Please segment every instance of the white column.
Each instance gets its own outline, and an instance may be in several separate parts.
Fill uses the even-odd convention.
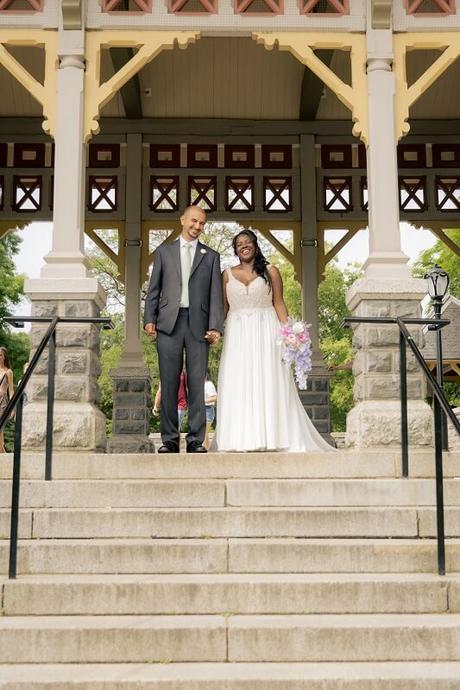
[[[370,254],[364,265],[366,276],[370,278],[408,278],[410,274],[407,264],[408,258],[401,250],[399,220],[399,198],[394,106],[395,88],[395,80],[391,65],[391,57],[371,57],[367,63],[368,85],[369,140],[367,148],[367,162],[369,213],[369,244]]]
[[[65,54],[61,56],[57,79],[57,112],[54,172],[54,201],[52,251],[45,257],[46,263],[41,272],[43,278],[57,279],[68,278],[86,278],[88,274],[84,254],[85,171],[85,151],[83,139],[84,97],[84,61],[83,54]]]

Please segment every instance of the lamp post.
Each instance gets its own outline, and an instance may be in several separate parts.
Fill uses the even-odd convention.
[[[448,291],[450,280],[448,273],[436,264],[424,277],[427,281],[428,291],[430,297],[432,301],[435,318],[440,320],[442,305],[445,297]],[[443,365],[442,342],[442,329],[438,326],[432,327],[436,332],[436,363],[437,381],[441,388],[443,387]],[[446,416],[441,410],[442,422],[442,447],[444,451],[448,449],[447,421]]]

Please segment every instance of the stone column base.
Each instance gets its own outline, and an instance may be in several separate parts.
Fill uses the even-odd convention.
[[[400,447],[401,441],[401,409],[400,402],[395,400],[383,401],[368,401],[360,401],[347,415],[347,428],[345,440],[346,447],[353,446],[359,448],[382,446],[395,446]],[[408,401],[408,431],[409,445],[416,446],[433,446],[433,414],[429,405],[422,400]]]
[[[133,453],[155,453],[155,445],[154,440],[146,436],[126,435],[118,435],[112,435],[107,441],[107,453],[120,453],[124,454]]]
[[[330,376],[325,369],[314,368],[308,378],[306,390],[299,390],[299,397],[307,413],[316,429],[327,442],[334,446],[336,445],[331,435],[330,408],[329,383]]]
[[[54,408],[53,439],[53,450],[64,452],[87,451],[91,452],[100,451],[104,452],[106,444],[106,422],[105,415],[93,404],[89,402],[79,402],[55,401]],[[35,401],[26,405],[24,409],[23,426],[23,450],[45,449],[47,408],[46,403]]]
[[[151,402],[151,379],[149,370],[143,366],[133,367],[121,366],[110,371],[114,384],[112,430],[112,435],[107,442],[107,453],[150,453],[155,452],[155,446],[153,441],[149,436],[149,426]]]

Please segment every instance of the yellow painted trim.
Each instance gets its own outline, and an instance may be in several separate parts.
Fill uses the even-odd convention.
[[[173,49],[175,45],[182,49],[186,48],[200,37],[200,32],[194,31],[153,31],[131,30],[127,31],[119,30],[100,30],[86,33],[86,54],[85,95],[84,137],[86,142],[94,135],[99,132],[99,114],[101,109],[121,88],[125,84],[149,62],[164,50]],[[129,47],[138,49],[131,59],[105,83],[100,84],[101,49],[111,47]]]
[[[58,60],[57,53],[58,31],[35,29],[16,29],[0,29],[0,63],[30,94],[42,106],[44,119],[42,123],[43,130],[54,138],[56,125],[56,87]],[[17,46],[43,46],[45,53],[44,83],[42,84],[31,76],[29,72],[8,52],[4,45]]]
[[[275,31],[277,32],[253,32],[252,37],[259,44],[264,45],[266,49],[271,50],[277,45],[280,50],[291,52],[298,60],[314,72],[317,77],[328,87],[351,112],[353,124],[353,134],[360,137],[364,143],[368,144],[368,113],[366,65],[367,61],[366,42],[365,35],[350,33],[315,32],[308,33]],[[314,54],[314,49],[337,49],[350,51],[352,82],[351,86],[344,82]]]
[[[272,220],[270,221],[251,221],[250,225],[252,229],[259,231],[275,248],[284,258],[292,264],[294,268],[295,277],[302,285],[302,255],[300,243],[301,235],[301,223],[298,221],[280,221]],[[293,247],[294,251],[290,252],[271,232],[275,230],[285,230],[292,230],[293,236]]]
[[[395,113],[396,138],[400,138],[409,132],[410,126],[408,122],[410,108],[420,97],[446,70],[460,55],[460,32],[432,32],[428,33],[405,33],[393,35],[394,49],[394,61],[393,66],[396,82]],[[425,72],[409,87],[407,82],[406,65],[406,55],[409,50],[420,49],[431,50],[444,48],[445,50]]]

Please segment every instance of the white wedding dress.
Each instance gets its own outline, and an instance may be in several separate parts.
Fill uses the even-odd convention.
[[[312,451],[331,451],[335,450],[319,435],[308,417],[299,398],[291,370],[281,359],[281,348],[278,341],[279,323],[272,301],[272,294],[263,278],[259,276],[246,286],[234,277],[231,269],[228,269],[227,297],[230,307],[227,317],[218,380],[217,424],[212,450],[223,451],[262,451],[266,450],[295,452]]]

